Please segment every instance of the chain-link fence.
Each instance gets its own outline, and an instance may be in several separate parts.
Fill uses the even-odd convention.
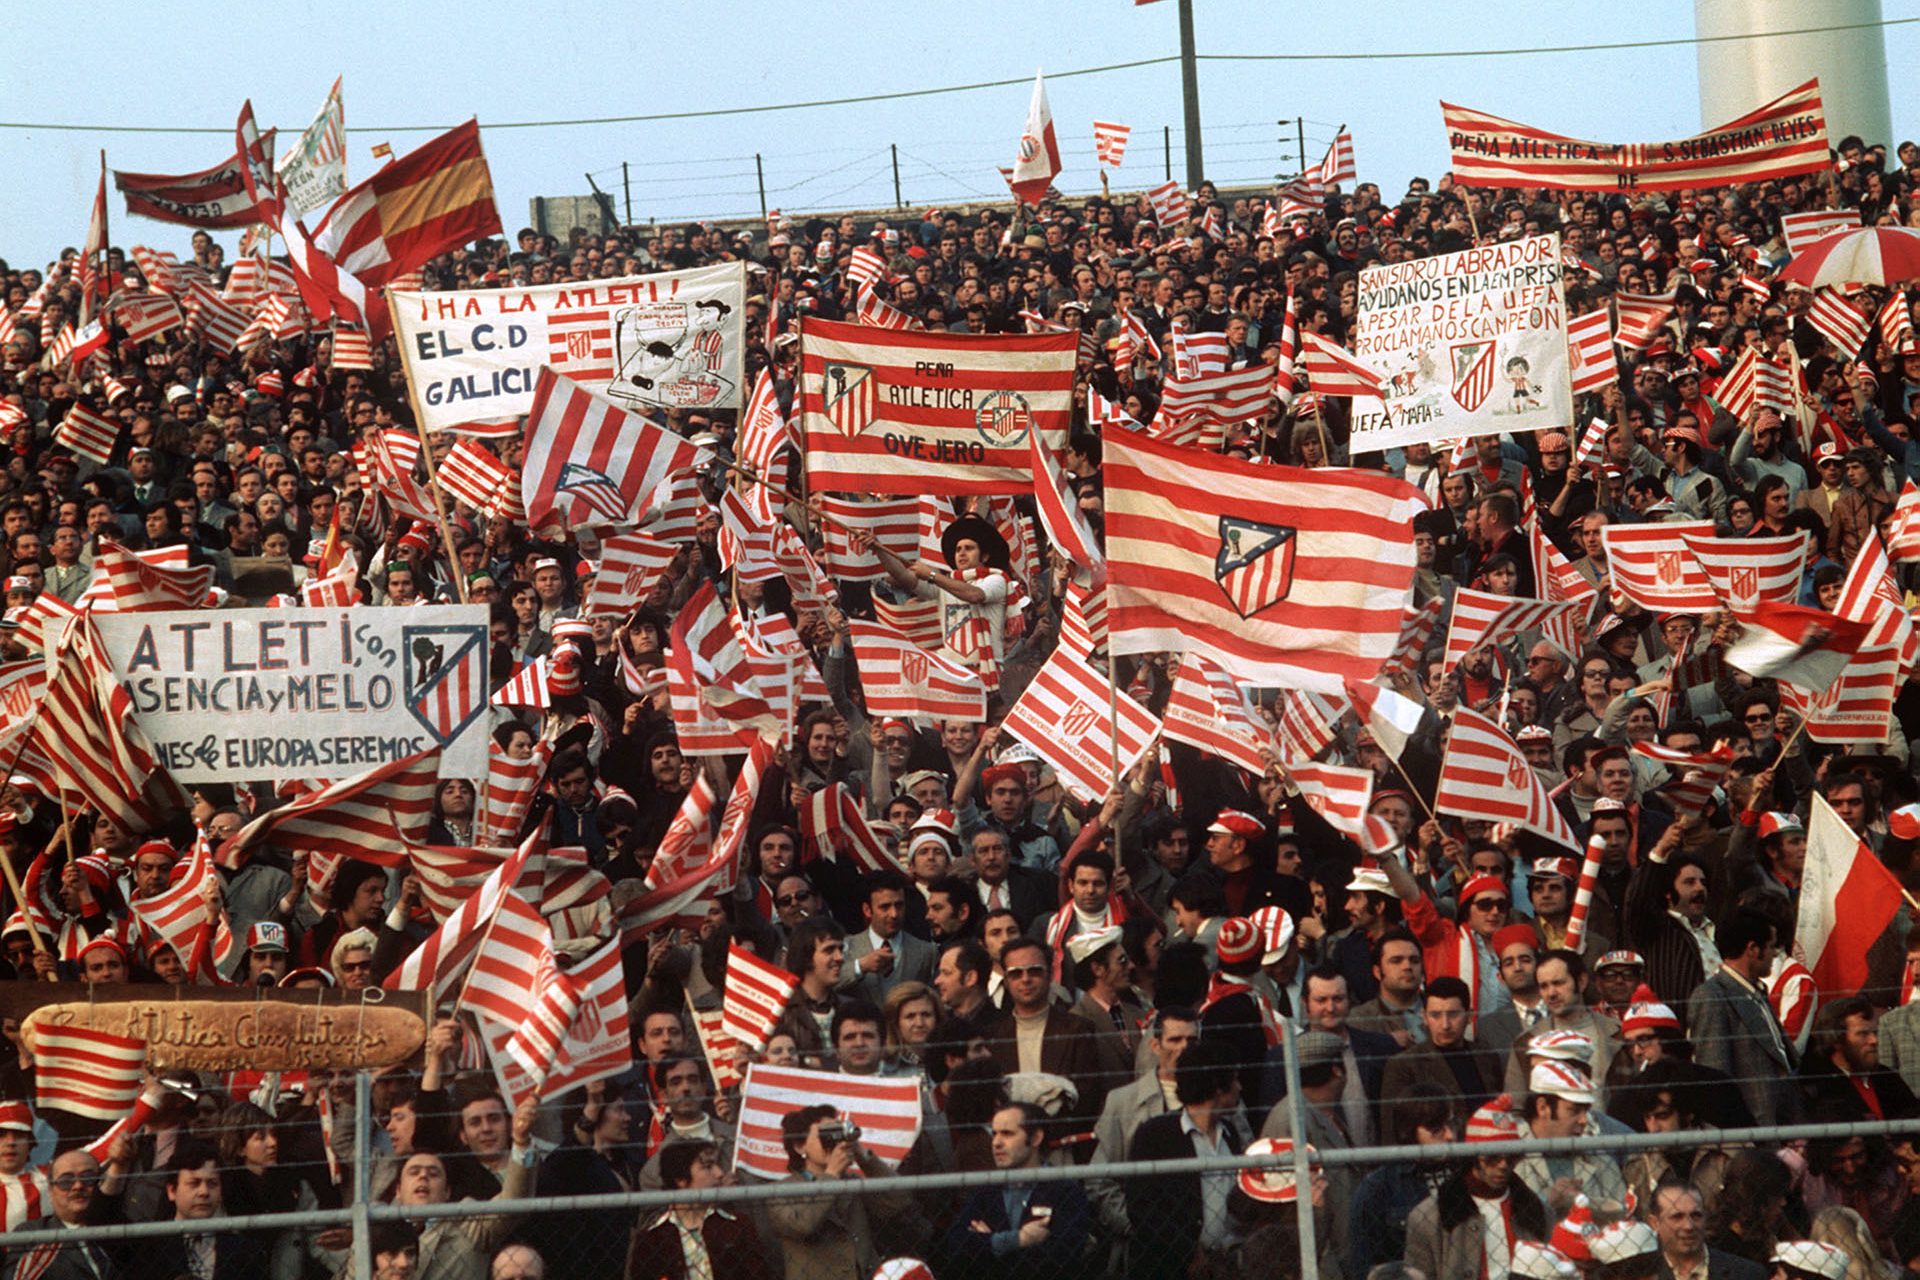
[[[6,1276],[262,1277],[291,1280],[338,1276],[596,1280],[865,1277],[887,1258],[916,1258],[939,1280],[1008,1275],[1057,1280],[1105,1275],[1205,1277],[1214,1280],[1363,1275],[1380,1262],[1427,1259],[1433,1251],[1434,1204],[1467,1167],[1511,1176],[1523,1235],[1563,1211],[1568,1183],[1592,1190],[1613,1185],[1601,1172],[1653,1168],[1685,1178],[1709,1152],[1802,1151],[1857,1140],[1880,1142],[1920,1131],[1912,1121],[1652,1133],[1615,1133],[1402,1147],[1322,1148],[1115,1164],[1056,1163],[903,1177],[868,1164],[869,1175],[727,1185],[717,1160],[682,1157],[665,1168],[678,1190],[630,1190],[621,1163],[584,1146],[544,1156],[529,1196],[504,1196],[527,1183],[509,1177],[499,1198],[448,1200],[452,1187],[408,1162],[376,1199],[384,1161],[372,1157],[339,1169],[342,1204],[268,1213],[235,1213],[232,1166],[221,1166],[228,1196],[206,1217],[207,1196],[174,1160],[143,1176],[163,1185],[137,1188],[138,1178],[89,1183],[95,1205],[73,1211],[87,1181],[67,1154],[46,1170],[51,1219],[30,1221],[6,1235]],[[1597,1221],[1628,1213],[1645,1194],[1622,1200],[1593,1197]],[[590,1186],[597,1177],[605,1191],[554,1196],[543,1186]],[[1303,1174],[1313,1190],[1305,1205],[1290,1192]],[[357,1151],[371,1151],[371,1130],[356,1124]],[[158,1215],[151,1221],[113,1221],[130,1213]]]

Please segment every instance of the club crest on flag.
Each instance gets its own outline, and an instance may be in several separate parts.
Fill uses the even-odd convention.
[[[1460,406],[1470,412],[1478,410],[1493,388],[1495,343],[1490,341],[1453,344],[1450,351],[1454,372],[1452,396]]]
[[[1024,133],[1021,138],[1019,144],[1019,158],[1022,163],[1027,163],[1036,159],[1040,155],[1041,144],[1038,138],[1030,133]]]
[[[486,632],[482,627],[454,625],[422,625],[402,627],[403,693],[408,710],[442,748],[449,746],[487,709]]]
[[[1516,757],[1509,761],[1506,776],[1508,785],[1517,791],[1525,790],[1530,784],[1531,770],[1524,758]]]
[[[1098,709],[1077,698],[1062,716],[1059,723],[1062,736],[1069,739],[1082,737],[1091,732],[1101,714]]]
[[[1016,392],[998,391],[986,396],[976,414],[976,429],[991,446],[1006,447],[1016,445],[1025,439],[1032,424],[1032,413],[1027,400]]]
[[[1220,546],[1216,554],[1215,577],[1227,598],[1243,618],[1250,618],[1285,600],[1291,590],[1297,545],[1296,528],[1265,523],[1234,516],[1219,517]]]
[[[873,420],[877,407],[876,384],[872,368],[856,364],[829,362],[823,366],[823,408],[835,427],[851,438],[860,434]]]
[[[1751,566],[1736,566],[1729,572],[1729,594],[1735,601],[1749,606],[1755,602],[1759,593],[1758,570]]]
[[[629,517],[629,504],[613,479],[604,471],[569,461],[562,468],[555,486],[555,492],[576,495],[593,510],[606,516],[609,522],[621,522]]]
[[[592,332],[584,330],[569,330],[563,334],[566,350],[566,356],[569,361],[587,361],[593,354],[594,336]]]
[[[1683,575],[1684,569],[1681,552],[1675,551],[1659,551],[1656,556],[1656,576],[1660,582],[1669,584],[1679,581]]]
[[[929,670],[929,659],[923,651],[916,650],[902,655],[900,666],[903,683],[920,687],[926,683]]]

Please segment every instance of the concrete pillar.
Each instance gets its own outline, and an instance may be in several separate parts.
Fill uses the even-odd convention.
[[[1860,25],[1851,29],[1751,40],[1720,40],[1696,45],[1702,130],[1735,119],[1812,77],[1818,76],[1831,142],[1854,133],[1869,143],[1884,142],[1890,151],[1901,139],[1892,135],[1884,30],[1877,25]],[[1882,22],[1881,0],[1826,0],[1815,6],[1796,0],[1694,0],[1696,35],[1703,38],[1815,27],[1840,27]]]

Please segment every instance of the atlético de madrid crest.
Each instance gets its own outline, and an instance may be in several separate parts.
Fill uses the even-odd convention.
[[[830,362],[823,366],[821,391],[824,412],[836,428],[850,438],[859,436],[873,421],[878,407],[877,383],[872,369],[866,366],[841,362]]]
[[[1218,528],[1220,541],[1213,572],[1225,596],[1243,618],[1251,618],[1286,599],[1291,589],[1297,545],[1297,529],[1233,516],[1220,516]]]

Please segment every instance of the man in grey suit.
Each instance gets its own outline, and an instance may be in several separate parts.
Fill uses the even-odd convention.
[[[1649,1215],[1661,1248],[1657,1280],[1765,1280],[1766,1271],[1753,1261],[1706,1246],[1706,1215],[1700,1192],[1684,1182],[1671,1178],[1663,1180],[1654,1190]]]
[[[903,981],[932,982],[938,951],[931,942],[914,937],[903,930],[906,895],[912,889],[903,872],[884,870],[869,875],[863,885],[862,914],[869,927],[848,938],[839,989],[880,1006],[891,989]]]
[[[1549,1012],[1541,996],[1536,971],[1541,943],[1533,925],[1515,922],[1494,933],[1492,946],[1499,964],[1499,976],[1511,999],[1511,1004],[1479,1018],[1475,1033],[1475,1044],[1505,1062],[1515,1040],[1548,1021]]]
[[[1777,941],[1770,919],[1754,909],[1741,908],[1723,920],[1715,931],[1715,944],[1723,959],[1720,970],[1697,986],[1688,1003],[1689,1037],[1696,1046],[1695,1061],[1731,1076],[1757,1125],[1792,1123],[1798,1111],[1793,1052],[1760,984],[1768,971]]]

